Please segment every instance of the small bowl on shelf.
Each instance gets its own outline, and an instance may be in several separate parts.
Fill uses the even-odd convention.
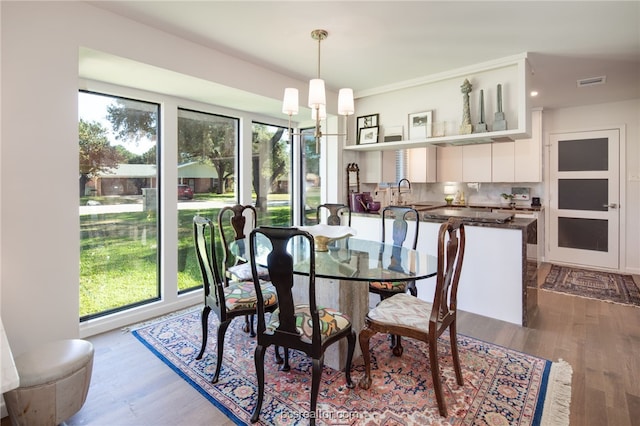
[[[445,201],[447,205],[452,205],[454,198],[454,196],[452,195],[446,195],[444,198]]]

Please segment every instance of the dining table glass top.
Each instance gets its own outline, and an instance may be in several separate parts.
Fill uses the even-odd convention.
[[[316,277],[350,280],[355,281],[383,281],[390,282],[422,279],[435,276],[437,272],[437,258],[416,250],[375,241],[365,240],[349,237],[331,243],[326,251],[315,251],[315,269]],[[294,273],[308,275],[309,271],[309,260],[305,257],[309,250],[302,247],[303,241],[292,241],[288,248],[294,259]],[[266,257],[269,243],[261,234],[257,234],[257,262],[266,267]],[[245,258],[245,246],[248,250],[248,241],[240,240],[233,243],[230,248],[239,257]]]

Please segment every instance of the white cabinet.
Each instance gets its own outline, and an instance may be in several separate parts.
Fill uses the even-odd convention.
[[[524,139],[515,141],[514,159],[515,175],[515,182],[542,182],[542,110],[534,110],[532,113],[531,125],[532,123],[532,137],[529,139]]]
[[[416,148],[407,150],[408,164],[408,178],[411,182],[422,183],[429,183],[436,182],[437,177],[436,170],[436,147],[426,147],[422,148]]]
[[[466,145],[462,147],[462,166],[463,170],[462,177],[462,182],[491,182],[492,158],[492,144],[478,144],[476,145]]]
[[[515,142],[507,142],[503,143],[493,143],[492,150],[492,182],[515,182],[514,152],[515,148]]]
[[[462,146],[452,146],[450,147],[437,147],[437,182],[462,182]]]
[[[532,137],[529,139],[522,139],[514,142],[498,143],[493,143],[493,148],[492,167],[493,165],[492,178],[493,182],[542,182],[542,110],[534,110],[532,113]]]
[[[395,170],[396,155],[396,151],[367,151],[358,153],[358,162],[360,169],[360,183],[397,182]]]

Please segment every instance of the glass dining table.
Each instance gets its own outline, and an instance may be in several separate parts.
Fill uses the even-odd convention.
[[[369,308],[369,283],[375,281],[395,282],[399,281],[427,279],[437,274],[437,257],[412,249],[379,242],[349,237],[329,243],[327,251],[315,251],[316,299],[319,306],[331,307],[348,315],[351,319],[354,331],[358,334],[364,325],[364,320]],[[308,293],[303,276],[309,274],[309,259],[303,254],[309,251],[290,243],[289,250],[294,259],[294,298],[296,303],[308,303]],[[325,352],[325,364],[336,369],[342,369],[346,361],[346,341],[341,341]],[[266,265],[266,250],[260,250],[262,244],[268,244],[267,240],[261,241],[258,233],[257,245],[257,263]],[[238,240],[230,248],[235,254],[244,258],[245,248],[248,248],[248,241]],[[360,355],[360,348],[357,344],[355,356]]]

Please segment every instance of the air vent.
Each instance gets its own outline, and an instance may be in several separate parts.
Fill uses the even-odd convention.
[[[607,83],[606,82],[606,76],[597,76],[599,77],[595,77],[582,79],[577,80],[577,87],[585,87],[603,84]]]

